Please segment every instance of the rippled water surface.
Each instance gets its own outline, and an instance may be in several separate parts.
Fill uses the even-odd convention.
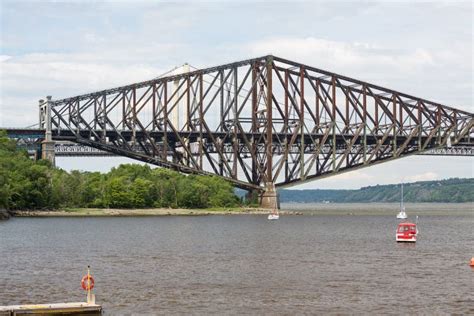
[[[263,216],[250,215],[228,216],[97,218],[15,218],[0,223],[0,305],[85,300],[85,295],[79,285],[88,263],[96,280],[96,296],[108,315],[125,314],[275,314],[303,313],[358,314],[414,313],[419,314],[474,314],[474,270],[467,265],[474,252],[474,215],[467,214],[462,216],[423,216],[419,224],[420,234],[417,244],[396,244],[395,238],[396,219],[392,216],[352,216],[348,215],[284,216],[278,221],[270,222]]]

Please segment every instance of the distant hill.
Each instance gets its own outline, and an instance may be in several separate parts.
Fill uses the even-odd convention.
[[[316,203],[325,201],[342,203],[347,202],[357,203],[370,202],[400,202],[400,184],[392,184],[390,185],[380,185],[364,187],[357,190],[279,190],[280,202]],[[404,184],[404,202],[440,202],[451,203],[474,202],[474,178],[459,179],[458,177],[452,179],[433,181],[423,181]]]

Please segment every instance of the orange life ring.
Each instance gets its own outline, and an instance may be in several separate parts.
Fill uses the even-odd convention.
[[[84,290],[92,290],[94,286],[94,281],[93,277],[89,275],[85,275],[82,279],[81,281],[81,285]]]

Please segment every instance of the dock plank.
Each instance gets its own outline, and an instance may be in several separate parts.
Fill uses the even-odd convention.
[[[0,316],[9,316],[32,315],[100,315],[102,312],[102,306],[95,304],[91,304],[83,302],[74,302],[70,303],[39,304],[0,306]]]

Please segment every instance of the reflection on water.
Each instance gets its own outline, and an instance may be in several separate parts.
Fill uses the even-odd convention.
[[[257,314],[322,313],[411,313],[439,314],[447,313],[474,314],[474,270],[467,264],[474,253],[473,216],[426,216],[420,219],[420,234],[417,244],[396,244],[395,230],[398,223],[394,216],[350,216],[344,215],[284,216],[278,221],[268,221],[265,216],[243,215],[239,216],[100,218],[17,218],[0,223],[0,305],[26,303],[80,301],[86,299],[79,282],[89,263],[96,281],[96,296],[108,315],[134,313]]]

